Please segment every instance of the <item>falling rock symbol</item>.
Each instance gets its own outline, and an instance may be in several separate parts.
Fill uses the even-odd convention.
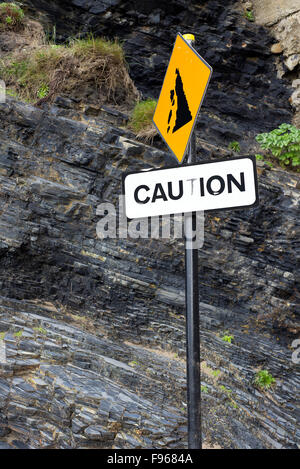
[[[175,124],[172,130],[172,134],[178,130],[192,120],[192,116],[188,104],[184,90],[183,85],[182,79],[178,67],[176,70],[176,75],[175,90],[171,90],[170,95],[171,105],[174,106],[175,102],[175,94],[177,99],[176,100],[177,104]],[[170,123],[173,112],[172,108],[169,113],[168,120],[168,126],[167,133],[170,129]]]

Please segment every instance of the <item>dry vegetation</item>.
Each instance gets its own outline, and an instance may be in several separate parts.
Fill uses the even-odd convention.
[[[134,106],[131,116],[129,127],[136,133],[138,138],[148,143],[152,143],[157,131],[152,122],[153,116],[157,102],[151,99],[140,101],[140,96],[129,74],[122,45],[117,41],[111,41],[91,36],[83,39],[71,39],[68,44],[58,45],[47,41],[41,25],[25,16],[23,10],[15,4],[0,3],[0,58],[0,79],[5,81],[8,95],[27,102],[39,105],[47,101],[51,104],[58,95],[74,97],[84,102],[92,102],[98,104],[109,103],[124,106],[130,109]]]
[[[41,44],[30,50],[20,51],[3,59],[0,68],[0,76],[6,83],[7,87],[14,95],[23,100],[31,102],[53,101],[58,94],[71,95],[78,97],[90,97],[99,102],[112,102],[116,104],[132,103],[138,99],[138,93],[129,75],[122,46],[117,41],[108,41],[101,38],[87,37],[89,38],[71,41],[69,45]]]
[[[23,28],[24,24],[24,18],[25,16],[23,10],[17,4],[8,2],[2,2],[0,5],[0,30],[18,30]]]

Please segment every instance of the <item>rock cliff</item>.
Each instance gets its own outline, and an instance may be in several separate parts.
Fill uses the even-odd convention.
[[[127,115],[104,106],[91,118],[88,108],[80,115],[73,100],[59,96],[53,106],[41,109],[10,99],[0,106],[0,284],[1,288],[0,309],[1,352],[0,379],[0,448],[186,448],[184,277],[184,246],[182,240],[98,239],[96,234],[97,206],[102,202],[116,202],[121,191],[121,176],[124,171],[169,164],[171,159],[164,150],[142,144],[123,126]],[[205,216],[205,243],[199,254],[199,281],[200,285],[203,433],[206,445],[226,448],[298,448],[300,435],[296,401],[299,377],[290,346],[299,332],[299,186],[299,175],[258,163],[260,205],[254,208]],[[269,48],[274,41],[264,28],[245,22],[231,2],[225,7],[220,1],[192,2],[173,0],[163,7],[159,2],[79,1],[63,2],[29,0],[30,11],[45,24],[57,24],[58,40],[64,40],[68,30],[91,29],[97,34],[116,35],[124,39],[132,76],[143,95],[156,95],[159,89],[170,50],[170,36],[183,26],[195,29],[204,57],[214,65],[215,75],[198,123],[198,157],[214,158],[225,154],[229,139],[243,139],[244,149],[251,148],[251,135],[292,119],[288,85],[277,78],[275,62]],[[262,391],[253,384],[255,374],[260,368],[268,369],[276,379],[276,384],[270,391]],[[231,344],[221,340],[225,332],[235,337]]]

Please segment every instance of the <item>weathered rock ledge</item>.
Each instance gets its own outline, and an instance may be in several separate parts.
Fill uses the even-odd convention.
[[[254,7],[256,22],[261,25],[268,26],[278,42],[272,46],[271,50],[278,56],[277,60],[278,74],[280,77],[285,76],[289,77],[294,90],[290,98],[290,102],[295,111],[294,122],[298,128],[300,125],[300,4],[298,0],[254,0]]]
[[[1,200],[0,221],[0,331],[5,332],[6,363],[0,365],[0,439],[2,447],[180,448],[186,445],[184,335],[184,313],[183,243],[164,240],[113,239],[99,240],[96,236],[96,207],[103,201],[115,202],[120,192],[121,175],[128,167],[132,170],[165,164],[166,153],[135,141],[128,132],[105,122],[81,122],[63,117],[53,108],[52,113],[10,100],[0,107],[0,196]],[[260,206],[247,211],[223,212],[215,216],[206,216],[205,243],[199,254],[201,260],[199,272],[202,328],[203,412],[203,431],[207,443],[229,448],[296,448],[299,443],[299,417],[296,406],[296,392],[299,382],[296,365],[292,363],[290,346],[299,329],[297,261],[299,257],[299,175],[259,165]],[[276,379],[276,386],[268,392],[259,391],[252,382],[258,368],[267,368]],[[220,340],[226,330],[235,337],[231,345]]]

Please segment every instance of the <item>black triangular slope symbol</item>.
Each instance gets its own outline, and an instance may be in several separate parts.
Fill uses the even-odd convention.
[[[183,85],[179,69],[176,69],[176,77],[175,90],[177,97],[177,103],[176,118],[175,125],[172,131],[173,134],[175,132],[192,120],[192,116],[188,104],[183,87]]]

